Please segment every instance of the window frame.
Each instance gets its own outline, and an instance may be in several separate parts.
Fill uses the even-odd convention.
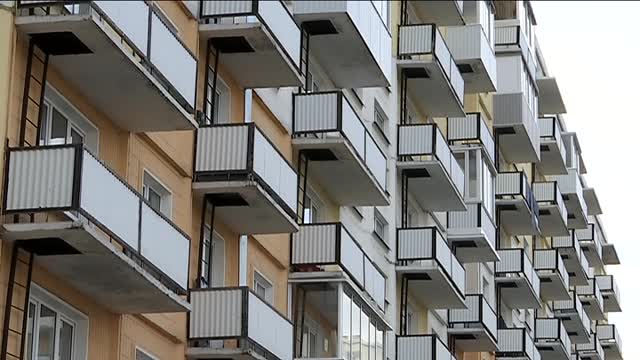
[[[275,300],[275,290],[274,283],[267,277],[263,273],[256,269],[254,269],[253,276],[253,290],[256,294],[256,295],[269,304],[273,305]],[[265,294],[264,298],[259,295],[256,285],[259,285],[265,289]]]
[[[169,219],[172,219],[173,197],[173,193],[168,186],[167,186],[156,176],[146,168],[143,169],[142,192],[143,197],[148,204],[152,208],[149,197],[149,189],[160,196],[160,204],[159,209],[154,209],[161,213]],[[147,183],[147,178],[152,183]]]
[[[159,358],[147,350],[137,345],[135,346],[134,355],[134,359],[137,360],[138,360],[138,355],[139,353],[147,357],[151,360],[159,360]]]
[[[372,233],[381,241],[388,247],[389,245],[388,240],[389,242],[389,223],[379,210],[376,208],[374,208],[373,225],[373,229]],[[382,234],[379,233],[377,227],[379,222],[382,226]]]

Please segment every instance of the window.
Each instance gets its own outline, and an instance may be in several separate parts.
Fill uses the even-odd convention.
[[[208,65],[207,70],[206,101],[205,106],[204,125],[208,125],[226,123],[230,123],[230,91],[228,85],[215,73],[213,66],[215,59],[215,54],[212,49],[209,49],[211,60]],[[215,81],[215,91],[213,91],[214,83]]]
[[[356,300],[352,300],[348,293],[344,292],[340,301],[342,309],[342,333],[341,335],[343,359],[348,360],[364,360],[364,354],[368,353],[368,360],[383,360],[384,356],[384,347],[383,330],[366,311]],[[370,345],[365,349],[366,344]]]
[[[382,133],[382,135],[386,138],[384,139],[388,142],[387,138],[386,140],[387,130],[388,118],[378,103],[376,102],[374,106],[374,117],[373,115],[374,122],[374,126],[378,128]]]
[[[376,208],[374,211],[374,234],[381,240],[386,244],[388,239],[387,238],[387,228],[388,224],[384,217],[380,214]]]
[[[219,287],[224,286],[225,266],[225,245],[224,240],[216,231],[211,231],[211,227],[205,223],[202,230],[203,232],[203,243],[201,265],[200,287]]]
[[[303,331],[302,350],[302,358],[318,358],[322,352],[321,345],[322,345],[321,336],[321,332],[317,323],[310,319],[305,319]]]
[[[143,179],[143,195],[144,197],[152,208],[170,218],[171,217],[172,195],[170,191],[145,169]]]
[[[149,353],[139,348],[136,348],[135,353],[135,360],[157,360],[157,358]]]
[[[273,287],[272,283],[263,276],[257,271],[254,271],[254,277],[253,284],[254,290],[258,296],[264,300],[268,303],[272,304],[274,300],[273,297]]]
[[[307,224],[320,222],[322,218],[321,213],[322,213],[323,205],[320,201],[318,197],[312,189],[308,188],[305,195],[304,204],[303,223]]]

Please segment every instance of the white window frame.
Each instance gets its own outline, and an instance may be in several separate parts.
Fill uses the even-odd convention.
[[[168,186],[167,186],[157,177],[145,168],[143,171],[143,195],[144,199],[148,201],[149,189],[153,190],[156,194],[160,195],[160,207],[159,211],[163,214],[169,219],[173,218],[172,217],[173,194]],[[147,179],[151,181],[148,184]]]
[[[312,188],[310,185],[307,185],[306,193],[305,194],[306,198],[304,201],[303,218],[303,222],[306,223],[322,222],[324,213],[324,203],[320,199],[316,192]],[[309,209],[310,214],[307,220],[306,216],[307,209]],[[315,220],[313,219],[314,215],[315,211]]]
[[[384,244],[388,245],[389,237],[388,232],[389,224],[385,217],[380,213],[376,207],[374,210],[373,223],[373,232]],[[382,233],[378,233],[377,224],[378,222],[382,224]]]
[[[383,134],[386,137],[388,134],[389,117],[383,109],[381,105],[375,100],[373,114],[373,122],[379,129]]]
[[[274,301],[274,293],[275,291],[273,282],[267,277],[262,273],[259,270],[255,269],[253,275],[253,289],[255,293],[259,296],[257,289],[257,285],[259,285],[265,289],[265,295],[263,299],[266,302],[273,305]]]
[[[140,353],[148,357],[153,360],[159,360],[159,358],[143,348],[139,346],[137,346],[135,347],[134,356],[134,360],[137,360],[138,353]]]
[[[205,285],[208,287],[224,287],[226,270],[226,256],[225,258],[226,250],[226,244],[224,239],[214,228],[213,233],[213,238],[208,239],[209,241],[210,250],[208,262],[209,267],[208,272],[209,282]],[[211,233],[211,228],[209,224],[204,224],[202,231],[204,231],[203,237],[203,241],[207,241],[206,237],[209,237]],[[219,258],[215,256],[218,252],[214,253],[214,247],[215,243],[221,244],[221,253]],[[220,281],[216,282],[213,275],[216,273],[217,266],[220,266],[221,274]],[[202,270],[203,260],[201,257],[199,264],[199,276],[201,282],[202,280]],[[203,250],[202,256],[205,255]]]

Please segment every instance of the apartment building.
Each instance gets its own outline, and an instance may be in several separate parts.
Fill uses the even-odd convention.
[[[539,360],[621,360],[620,338],[607,313],[621,311],[619,289],[605,268],[620,263],[614,245],[606,238],[596,191],[588,186],[577,134],[569,131],[562,115],[567,112],[556,80],[550,74],[535,36],[536,19],[529,1],[287,1],[265,0],[169,1],[21,1],[0,1],[0,136],[6,138],[2,151],[2,220],[0,271],[2,319],[1,359],[225,359],[468,360],[501,358]]]

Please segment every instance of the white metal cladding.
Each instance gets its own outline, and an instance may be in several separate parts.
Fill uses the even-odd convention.
[[[534,265],[537,270],[554,270],[558,264],[558,255],[556,250],[552,249],[539,249],[534,251]]]
[[[443,342],[436,340],[434,340],[435,347],[436,351],[436,360],[455,360],[455,357],[450,353],[448,348],[445,346]]]
[[[432,358],[435,337],[431,336],[397,336],[397,360],[437,360]]]
[[[176,229],[168,222],[159,215],[145,203],[142,203],[141,222],[141,238],[140,253],[174,281],[184,289],[188,289],[188,276],[190,240]]]
[[[386,189],[386,176],[387,168],[386,159],[383,154],[377,146],[374,139],[370,135],[369,133],[366,133],[366,148],[365,161],[368,168],[369,168],[379,184],[381,185],[383,189]]]
[[[524,270],[523,259],[523,249],[502,249],[497,251],[501,260],[495,263],[495,271],[505,273],[518,273]]]
[[[434,48],[433,37],[434,26],[429,24],[423,25],[416,25],[400,26],[399,31],[399,55],[412,54],[427,54],[432,53]]]
[[[536,339],[559,339],[560,335],[558,332],[558,327],[560,320],[553,318],[536,318],[535,329]]]
[[[510,329],[498,329],[497,340],[498,338],[498,348],[500,352],[522,352],[525,348],[525,344],[523,344],[524,337],[523,335],[524,329],[518,328],[514,328]]]
[[[617,330],[616,330],[614,325],[610,324],[606,324],[602,325],[597,325],[596,329],[596,333],[599,339],[604,340],[614,340],[618,342],[619,344],[620,340]]]
[[[364,254],[354,239],[350,236],[346,230],[342,227],[341,230],[341,255],[341,264],[348,270],[351,275],[359,285],[364,286],[365,282],[364,279]]]
[[[495,45],[517,45],[519,27],[516,25],[513,26],[495,26],[495,39],[494,41]],[[495,23],[498,25],[498,22]]]
[[[433,250],[434,233],[433,228],[407,228],[398,230],[398,260],[422,258],[423,259],[432,259],[434,255]]]
[[[173,86],[184,99],[193,107],[195,106],[195,90],[197,67],[197,61],[160,19],[154,12],[151,19],[151,36],[150,61]]]
[[[253,12],[252,11],[253,0],[236,0],[230,1],[201,1],[202,10],[202,14],[204,17],[209,16],[221,16],[233,14],[241,14]]]
[[[254,136],[253,159],[253,169],[286,204],[292,209],[296,209],[297,187],[297,176],[295,172],[280,154],[260,131],[254,130]]]
[[[512,195],[521,194],[521,183],[523,179],[521,172],[503,172],[497,174],[496,181],[496,195]]]
[[[559,202],[562,202],[562,197],[555,199],[556,189],[557,185],[553,182],[533,182],[533,191],[535,199],[539,202],[550,202],[556,200]]]
[[[149,8],[146,2],[140,1],[94,1],[93,3],[106,15],[143,54],[147,54],[148,38],[149,12]],[[195,82],[190,86],[194,87]]]
[[[10,158],[6,188],[6,210],[21,210],[26,209],[68,207],[72,206],[75,148],[35,149],[25,150],[12,150],[9,154]]]
[[[399,126],[398,153],[399,156],[408,155],[433,155],[433,139],[434,141],[433,133],[435,124],[425,124],[423,125],[415,125]]]
[[[490,333],[497,337],[497,316],[487,301],[482,297],[481,297],[482,315],[483,315],[481,320],[484,325],[489,329]]]
[[[366,159],[366,131],[364,125],[359,118],[347,100],[343,96],[342,101],[342,130],[347,138],[358,154],[362,159]]]
[[[555,248],[559,248],[574,247],[574,243],[572,234],[568,236],[554,236],[553,239],[553,247]]]
[[[82,167],[80,207],[102,224],[132,248],[138,250],[139,196],[86,150],[84,150]]]
[[[242,303],[242,289],[213,289],[204,291],[191,291],[191,300],[192,310],[190,316],[190,338],[231,337],[238,337],[242,335],[242,318],[243,314]],[[269,326],[274,325],[270,323]]]
[[[293,325],[262,300],[252,293],[247,291],[248,297],[248,337],[272,353],[279,359],[293,359]]]
[[[294,96],[294,117],[293,121],[294,125],[293,132],[305,132],[338,131],[338,102],[342,96],[340,93],[318,93],[316,94],[307,94]],[[301,2],[295,2],[296,4]],[[347,105],[343,103],[343,106]]]
[[[603,291],[614,291],[614,284],[613,277],[610,275],[606,275],[604,276],[596,276],[596,281],[602,292]]]
[[[557,128],[556,119],[552,117],[541,117],[543,118],[538,118],[538,122],[540,131],[540,137],[554,137],[560,138],[560,133],[558,128],[556,131],[554,134],[554,129]]]
[[[448,228],[453,229],[469,229],[478,228],[478,204],[467,204],[467,210],[463,211],[454,211],[448,212]]]
[[[337,244],[336,231],[336,224],[321,224],[317,225],[305,225],[300,227],[300,231],[293,234],[292,255],[292,264],[308,264],[331,263],[336,262],[336,248]]]
[[[365,291],[369,293],[376,302],[380,308],[384,308],[385,294],[385,290],[386,286],[384,277],[373,264],[369,259],[365,257],[364,261],[364,265]]]
[[[199,128],[197,134],[196,157],[195,172],[241,170],[246,170],[248,162],[248,141],[249,126],[214,126]]]
[[[300,54],[301,38],[302,34],[300,29],[290,15],[284,4],[280,1],[264,0],[260,0],[258,4],[258,12],[272,32],[296,66],[300,67]]]
[[[481,297],[477,295],[467,295],[465,299],[465,303],[466,309],[449,309],[449,321],[454,323],[469,322],[475,323],[483,321],[480,317],[481,301]]]
[[[464,117],[451,117],[447,118],[447,134],[448,140],[453,141],[458,140],[477,139],[478,135],[478,113],[465,114],[467,115]]]

